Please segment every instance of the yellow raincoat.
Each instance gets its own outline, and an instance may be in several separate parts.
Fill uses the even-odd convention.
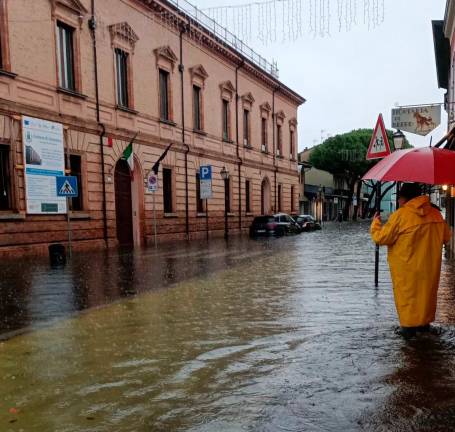
[[[436,208],[432,207],[427,196],[420,196],[410,200],[390,216],[388,222],[383,226],[379,220],[373,220],[370,231],[373,241],[378,244],[388,246],[388,260],[392,278],[395,302],[401,326],[406,327],[424,326],[435,320],[436,307],[441,265],[442,245],[450,240],[450,231],[441,214]]]

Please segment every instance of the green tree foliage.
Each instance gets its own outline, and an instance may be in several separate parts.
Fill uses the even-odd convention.
[[[328,171],[335,175],[344,177],[349,182],[357,179],[365,174],[378,160],[366,161],[366,155],[373,133],[373,129],[358,129],[347,133],[330,137],[312,151],[310,155],[309,162],[316,168]],[[393,151],[393,131],[387,130],[388,139]],[[406,140],[405,147],[411,147]]]
[[[343,178],[347,182],[349,190],[349,202],[345,209],[345,217],[348,212],[355,185],[368,170],[380,160],[366,160],[366,156],[371,139],[374,131],[371,129],[358,129],[347,133],[330,137],[312,151],[309,158],[309,162],[316,168],[330,172],[339,178]],[[387,130],[388,139],[391,146],[391,150],[393,150],[393,131]],[[406,140],[404,147],[411,147]]]

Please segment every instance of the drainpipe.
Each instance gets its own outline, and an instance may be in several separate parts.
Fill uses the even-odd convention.
[[[277,174],[278,168],[276,164],[276,123],[275,118],[276,120],[275,109],[275,93],[280,90],[280,86],[273,89],[272,96],[272,133],[273,151],[273,155],[274,177],[274,212],[277,212]]]
[[[185,178],[185,229],[187,240],[191,239],[190,238],[189,219],[189,202],[188,179],[188,154],[190,150],[189,146],[185,141],[185,114],[184,91],[184,76],[183,53],[183,34],[188,30],[189,24],[185,26],[182,25],[180,31],[180,62],[179,67],[181,86],[181,110],[182,132],[182,144],[185,148],[184,162]]]
[[[236,101],[236,152],[238,167],[238,184],[239,206],[239,219],[238,219],[240,234],[242,230],[242,204],[241,183],[241,167],[243,162],[240,156],[239,137],[239,129],[238,106],[239,97],[238,88],[238,72],[240,68],[244,65],[244,60],[242,59],[241,63],[236,67],[235,72]]]
[[[91,0],[91,9],[92,15],[89,21],[89,28],[92,34],[94,66],[95,89],[96,107],[96,117],[98,125],[101,127],[101,132],[99,139],[101,158],[102,189],[103,199],[102,203],[103,223],[103,235],[106,247],[108,246],[107,210],[106,207],[106,193],[105,170],[105,164],[103,140],[106,130],[104,124],[100,122],[100,108],[99,89],[98,66],[97,48],[96,39],[96,30],[97,24],[95,14],[95,0]]]

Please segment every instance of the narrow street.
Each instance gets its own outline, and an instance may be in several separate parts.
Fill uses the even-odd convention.
[[[438,326],[441,331],[407,343],[393,333],[397,323],[384,249],[381,255],[380,287],[376,290],[373,283],[373,247],[368,234],[368,224],[329,224],[321,231],[287,238],[263,240],[231,239],[227,248],[223,240],[199,243],[172,245],[132,253],[77,254],[65,268],[51,269],[46,258],[2,263],[0,311],[1,334],[0,349],[0,430],[5,431],[274,431],[448,431],[455,421],[455,330],[455,295],[452,284],[455,267],[445,260],[439,299]]]

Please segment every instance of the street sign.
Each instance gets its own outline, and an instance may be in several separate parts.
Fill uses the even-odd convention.
[[[203,199],[208,199],[212,198],[212,167],[209,165],[205,166],[201,166],[200,169],[200,198]]]
[[[379,159],[388,156],[391,152],[383,119],[382,114],[379,115],[373,135],[370,142],[366,157],[367,160]]]
[[[441,124],[441,104],[435,104],[433,105],[421,105],[392,108],[392,127],[398,129],[416,134],[425,136]]]
[[[78,192],[77,177],[75,176],[56,176],[56,192],[58,197],[78,197]]]
[[[152,172],[151,172],[148,177],[147,180],[147,189],[149,192],[153,192],[157,191],[158,187],[158,176]]]

